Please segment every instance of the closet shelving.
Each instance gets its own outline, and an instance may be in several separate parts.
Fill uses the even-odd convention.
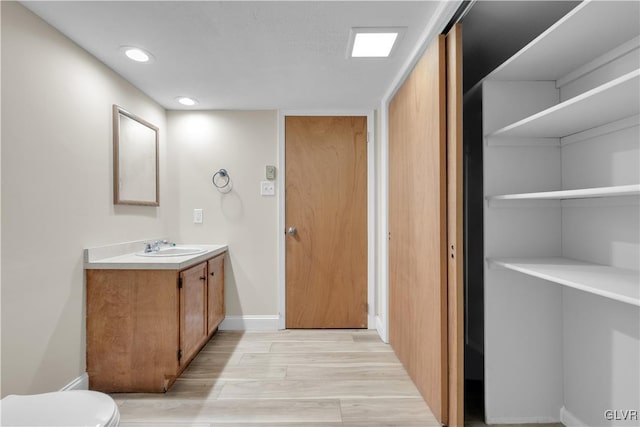
[[[490,79],[506,81],[557,81],[559,87],[607,62],[613,57],[620,56],[634,48],[638,43],[638,15],[632,4],[613,7],[605,1],[588,1],[583,3],[553,25],[532,42],[509,59],[491,73]]]
[[[579,189],[552,191],[524,193],[489,196],[487,198],[488,202],[503,200],[561,200],[591,198],[611,197],[632,196],[636,196],[640,195],[640,184],[625,185]]]
[[[638,285],[640,278],[638,271],[583,262],[560,257],[552,257],[550,258],[492,258],[488,260],[491,268],[504,268],[594,294],[640,307],[640,289]]]
[[[492,133],[487,137],[527,137],[542,138],[565,137],[575,133],[606,124],[621,119],[636,115],[640,112],[640,105],[638,101],[638,93],[640,93],[640,68],[618,78],[552,107],[504,127]]]
[[[600,386],[602,376],[617,371],[638,374],[640,283],[639,263],[640,142],[640,2],[584,1],[499,67],[482,82],[484,145],[483,151],[485,202],[484,214],[485,280],[485,411],[488,424],[564,421],[567,425],[614,425],[601,418],[604,408],[637,402],[640,392],[629,385],[624,374],[612,377],[604,387],[586,397],[583,390]],[[631,338],[612,347],[621,325],[635,325],[626,332]],[[589,363],[579,362],[586,353]]]
[[[639,46],[637,6],[634,2],[620,3],[614,8],[606,2],[588,1],[580,5],[494,71],[486,80],[503,81],[556,81],[557,87],[570,83],[632,51]],[[638,125],[640,121],[640,68],[635,69],[557,104],[499,128],[485,135],[488,145],[532,145],[561,146],[578,140]],[[503,258],[488,259],[489,266],[506,268],[529,275],[637,305],[640,288],[640,280],[637,274],[633,277],[614,268],[562,258],[527,258],[525,265],[538,266],[526,268],[516,262],[517,268],[510,262],[496,261]],[[510,202],[533,200],[559,200],[640,196],[640,183],[602,187],[490,195],[485,196],[489,206],[501,207]],[[616,22],[616,31],[593,31],[603,22]],[[598,271],[599,279],[592,283],[587,276],[580,273],[581,269],[587,271]],[[549,272],[563,269],[572,278],[564,280],[564,273],[557,279]],[[632,277],[628,280],[616,284],[622,277]],[[494,141],[511,141],[506,144]],[[544,260],[554,259],[550,264]],[[603,287],[609,290],[601,293]]]

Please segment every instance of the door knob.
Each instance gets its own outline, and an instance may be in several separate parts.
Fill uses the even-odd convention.
[[[297,233],[297,229],[294,227],[289,227],[287,230],[287,234],[292,235],[290,236],[295,236]]]

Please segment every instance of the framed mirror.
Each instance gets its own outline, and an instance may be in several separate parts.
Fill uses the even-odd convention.
[[[158,149],[159,143],[158,128],[150,123],[116,105],[113,105],[114,170],[114,204],[159,206],[159,162]]]

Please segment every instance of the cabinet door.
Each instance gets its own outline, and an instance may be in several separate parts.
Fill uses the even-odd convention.
[[[189,362],[207,338],[206,321],[206,290],[207,278],[206,274],[207,266],[206,262],[185,270],[180,273],[181,286],[180,293],[180,349],[182,353],[179,364],[183,365]]]
[[[211,335],[217,326],[221,323],[225,316],[224,293],[224,255],[220,255],[208,261],[208,270],[209,274],[208,281],[208,297],[207,295],[208,306],[207,325],[208,335]]]
[[[170,270],[86,270],[87,289],[86,346],[87,369],[90,389],[105,392],[164,392],[172,385],[178,373],[177,353],[180,333],[178,318],[179,294],[176,282],[178,272]]]

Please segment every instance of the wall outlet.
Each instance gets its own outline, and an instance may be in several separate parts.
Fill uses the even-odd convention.
[[[193,214],[193,222],[197,224],[202,224],[203,222],[203,209],[194,209]]]
[[[271,181],[261,181],[260,186],[260,194],[263,196],[274,196],[275,194],[275,183]]]

